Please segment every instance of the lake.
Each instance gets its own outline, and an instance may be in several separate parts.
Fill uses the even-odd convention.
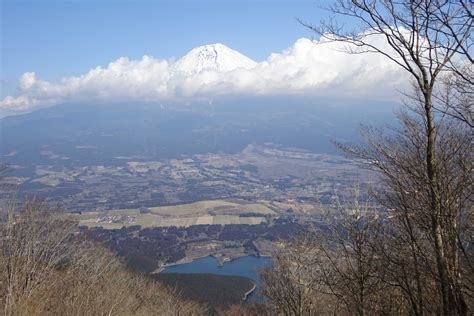
[[[225,262],[223,266],[218,266],[218,260],[211,256],[197,259],[189,263],[180,264],[166,267],[161,273],[207,273],[223,275],[235,275],[249,278],[255,281],[257,285],[257,290],[249,296],[249,300],[261,300],[262,298],[258,295],[259,281],[258,273],[262,269],[269,266],[271,263],[271,258],[266,257],[246,256],[237,258],[229,262]]]

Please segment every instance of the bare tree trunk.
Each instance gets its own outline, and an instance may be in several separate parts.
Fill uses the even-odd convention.
[[[431,208],[431,221],[432,231],[435,248],[437,267],[440,283],[440,288],[442,296],[443,305],[443,315],[451,315],[450,310],[449,285],[445,261],[445,254],[443,240],[441,223],[442,221],[442,212],[437,195],[437,190],[436,186],[437,182],[436,167],[436,150],[435,146],[436,142],[436,127],[433,116],[432,109],[432,91],[428,90],[423,93],[425,106],[424,106],[426,122],[426,135],[427,139],[426,158],[426,163],[428,182],[430,188]]]
[[[439,181],[437,173],[436,142],[436,135],[437,133],[435,120],[433,114],[432,93],[432,89],[428,89],[423,94],[425,106],[424,107],[426,122],[426,135],[427,139],[426,158],[426,163],[428,182],[430,188],[431,206],[431,222],[438,274],[443,304],[443,315],[467,315],[466,305],[462,294],[458,292],[457,279],[458,275],[454,273],[450,273],[449,260],[451,258],[452,269],[457,271],[457,260],[455,260],[458,250],[455,244],[450,250],[451,254],[446,253],[445,236],[448,232],[449,228],[445,226],[448,215],[444,210],[439,195]]]

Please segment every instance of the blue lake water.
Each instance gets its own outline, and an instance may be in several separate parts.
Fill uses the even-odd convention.
[[[225,262],[223,266],[218,266],[218,260],[211,256],[197,259],[192,262],[167,267],[160,273],[207,273],[223,275],[233,275],[246,277],[255,281],[257,285],[257,293],[258,291],[259,280],[258,275],[260,270],[271,265],[271,259],[267,257],[248,256],[237,258],[229,262]],[[259,300],[262,298],[256,293],[249,296],[249,300]]]

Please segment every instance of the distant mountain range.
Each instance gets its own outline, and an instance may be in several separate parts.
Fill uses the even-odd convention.
[[[353,141],[358,139],[357,129],[360,123],[384,124],[392,117],[393,104],[368,103],[332,104],[330,100],[259,98],[240,99],[214,104],[203,104],[198,102],[185,106],[168,103],[158,106],[154,103],[80,104],[69,104],[36,111],[32,113],[0,119],[0,161],[11,164],[30,165],[60,165],[115,164],[128,157],[145,160],[169,159],[202,153],[219,152],[239,152],[249,144],[270,142],[287,146],[305,148],[316,152],[327,153],[337,153],[331,140]]]

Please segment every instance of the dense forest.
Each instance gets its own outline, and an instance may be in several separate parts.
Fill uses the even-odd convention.
[[[242,303],[246,293],[252,289],[254,285],[253,281],[247,278],[238,276],[227,276],[221,275],[200,273],[196,274],[176,273],[162,273],[154,275],[154,278],[164,284],[181,292],[183,296],[192,300],[211,306],[224,308],[236,304]]]

